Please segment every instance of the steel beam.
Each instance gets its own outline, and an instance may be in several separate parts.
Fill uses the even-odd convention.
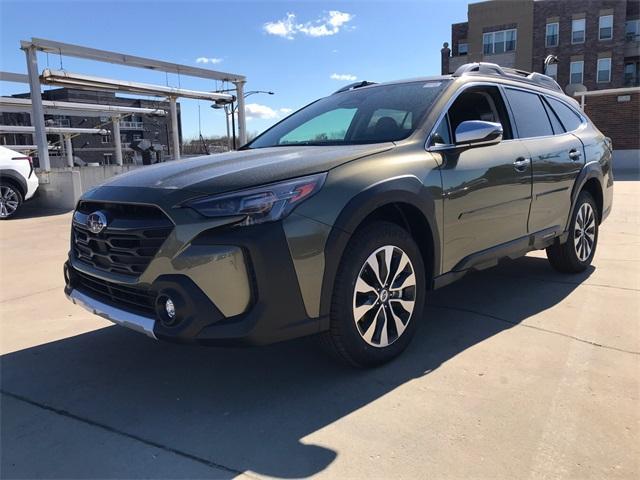
[[[123,164],[122,146],[121,139],[120,128],[119,117],[112,117],[113,133],[113,137],[115,149],[115,154],[116,164],[122,166]]]
[[[38,151],[39,167],[45,171],[50,171],[50,164],[46,134],[44,116],[39,78],[39,71],[37,59],[37,52],[34,46],[25,49],[30,89],[30,96],[32,104],[31,118],[31,122],[34,127],[35,137],[35,142],[38,147]]]
[[[213,92],[199,91],[151,84],[98,77],[58,70],[45,69],[41,77],[42,82],[46,84],[75,88],[94,91],[99,90],[114,92],[120,91],[162,97],[180,97],[204,100],[230,102],[234,96],[229,94]]]
[[[166,72],[176,74],[230,82],[239,81],[244,81],[245,77],[241,75],[178,64],[125,54],[109,51],[90,48],[77,45],[37,38],[32,38],[31,41],[21,41],[21,49],[31,48],[58,55],[63,55],[110,63]]]
[[[237,94],[237,98],[238,106],[237,104],[238,122],[238,135],[240,147],[247,143],[246,120],[245,104],[244,91],[244,87],[245,81],[238,81],[233,83],[236,87]]]
[[[166,112],[161,109],[94,104],[42,100],[43,110],[47,114],[73,116],[82,116],[95,117],[104,116],[115,113],[124,115],[127,114],[141,114],[165,116]],[[32,110],[32,103],[30,99],[9,97],[0,97],[0,111],[5,112],[27,112]]]
[[[60,127],[44,127],[45,133],[56,134],[95,134],[106,135],[110,133],[110,131],[106,129],[88,128]],[[33,126],[0,125],[0,132],[13,133],[23,133],[27,134],[34,133],[37,129]],[[48,144],[44,147],[48,149]]]
[[[0,71],[0,81],[29,84],[29,76],[24,74]]]
[[[65,151],[66,153],[67,163],[69,167],[73,167],[74,165],[73,149],[72,144],[71,135],[64,135]]]
[[[169,98],[170,104],[170,110],[172,133],[172,138],[173,160],[181,160],[179,135],[178,124],[177,111],[176,98],[174,97]]]

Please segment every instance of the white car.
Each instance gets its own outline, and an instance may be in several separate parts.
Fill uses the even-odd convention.
[[[16,213],[24,201],[30,199],[35,193],[38,187],[38,179],[34,171],[32,160],[30,157],[0,145],[0,221],[9,218]]]

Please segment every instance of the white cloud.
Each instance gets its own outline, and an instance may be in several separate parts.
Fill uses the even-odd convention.
[[[357,80],[357,76],[350,74],[341,74],[333,73],[330,77],[331,79],[341,81],[353,81]]]
[[[333,10],[314,21],[310,21],[302,23],[297,23],[295,14],[291,13],[287,13],[286,17],[280,20],[273,22],[268,22],[263,25],[264,31],[269,34],[282,37],[291,40],[298,34],[301,34],[313,37],[319,37],[335,35],[342,29],[354,18],[352,14],[335,10]]]
[[[273,119],[277,119],[287,115],[294,110],[290,108],[285,108],[273,109],[265,105],[255,103],[251,103],[245,105],[246,116],[247,120],[259,119],[268,120]]]
[[[283,37],[289,39],[293,39],[296,32],[295,18],[295,14],[291,13],[287,13],[286,17],[284,19],[274,22],[268,22],[264,24],[263,28],[266,33],[277,36]]]
[[[278,112],[267,106],[255,103],[250,103],[245,105],[245,110],[247,119],[272,119],[278,117]]]
[[[208,57],[198,57],[195,61],[197,62],[195,63],[213,64],[217,64],[222,62],[222,58]]]

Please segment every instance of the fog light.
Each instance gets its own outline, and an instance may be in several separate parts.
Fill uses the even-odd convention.
[[[166,313],[168,317],[171,321],[175,320],[176,314],[175,306],[173,301],[169,298],[167,298],[164,306]]]

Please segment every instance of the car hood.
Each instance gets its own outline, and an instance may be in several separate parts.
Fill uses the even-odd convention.
[[[286,146],[243,150],[173,161],[139,168],[124,174],[117,175],[102,185],[110,187],[138,187],[187,190],[200,193],[220,193],[273,182],[304,175],[325,171],[347,162],[393,148],[393,143],[369,145],[329,146]]]

